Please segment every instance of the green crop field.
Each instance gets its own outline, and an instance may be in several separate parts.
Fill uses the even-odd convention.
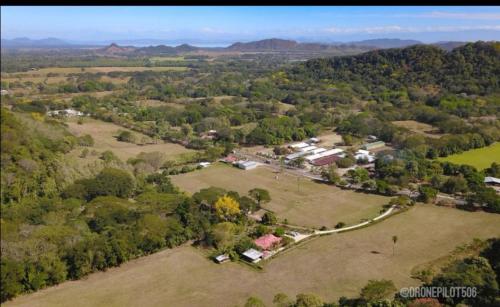
[[[500,143],[497,142],[487,147],[476,149],[471,150],[458,154],[451,155],[443,158],[439,158],[440,161],[446,161],[458,164],[465,164],[473,166],[480,170],[484,169],[489,167],[493,162],[500,163]]]

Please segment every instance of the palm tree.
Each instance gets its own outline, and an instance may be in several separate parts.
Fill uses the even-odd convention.
[[[395,234],[393,237],[392,235],[393,247],[393,257],[395,253],[395,246],[398,240],[398,238]]]

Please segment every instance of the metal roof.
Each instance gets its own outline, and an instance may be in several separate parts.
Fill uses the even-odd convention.
[[[263,255],[263,253],[252,248],[243,253],[244,256],[249,258],[250,259],[255,260],[261,258]]]

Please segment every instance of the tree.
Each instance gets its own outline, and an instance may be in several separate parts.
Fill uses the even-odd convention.
[[[120,141],[125,142],[134,143],[136,142],[136,138],[135,135],[131,132],[127,130],[122,130],[118,132],[117,140]]]
[[[419,188],[419,200],[423,202],[428,203],[432,201],[436,198],[438,191],[435,189],[429,186],[422,186],[422,184]]]
[[[108,163],[115,161],[120,161],[118,157],[111,151],[109,150],[105,150],[107,151],[102,152],[100,158],[102,160]]]
[[[239,215],[240,211],[238,202],[232,198],[226,195],[221,197],[216,201],[216,202],[214,206],[217,215],[220,219],[228,221],[230,220],[234,220],[235,217]]]
[[[133,190],[134,186],[134,182],[132,176],[125,171],[119,169],[113,168],[105,168],[92,180],[86,181],[84,182],[89,197],[92,198],[99,196],[111,196],[126,197],[130,196]]]
[[[360,294],[361,298],[367,302],[372,303],[380,301],[386,299],[390,298],[397,289],[392,281],[383,279],[381,280],[369,280],[367,284],[362,289]]]
[[[393,249],[393,256],[395,253],[395,246],[398,240],[398,238],[395,234],[393,237],[392,235]]]
[[[446,193],[453,194],[459,192],[463,193],[467,191],[468,189],[467,182],[462,175],[458,175],[460,176],[453,176],[449,177],[447,181],[442,185],[441,190]]]
[[[256,200],[259,208],[260,208],[262,203],[267,203],[272,200],[271,199],[270,194],[267,190],[259,188],[254,188],[248,192],[249,196]]]
[[[299,157],[295,159],[290,162],[290,166],[291,165],[298,168],[304,168],[305,160],[305,158],[303,157]]]
[[[362,183],[368,180],[369,179],[369,175],[368,171],[364,168],[360,167],[357,167],[357,168],[353,170],[349,170],[347,173],[347,177],[349,178],[352,183]]]
[[[238,229],[236,224],[229,222],[223,222],[215,225],[212,228],[211,234],[212,234],[216,248],[220,251],[228,251],[234,246]]]
[[[323,179],[324,179],[328,182],[334,184],[338,183],[340,181],[340,177],[337,173],[337,169],[335,165],[332,164],[327,167],[322,169],[321,175]]]
[[[255,297],[249,297],[246,302],[244,306],[245,307],[265,307],[265,304],[259,298]]]
[[[285,294],[283,293],[279,293],[275,295],[273,299],[273,303],[278,307],[289,307],[293,305],[293,301]]]
[[[266,225],[273,225],[277,223],[277,219],[274,213],[270,212],[266,212],[263,216],[262,219],[262,223]]]
[[[182,134],[187,138],[192,134],[193,130],[194,129],[190,126],[192,125],[186,124],[182,124],[181,129]]]
[[[93,146],[94,144],[94,140],[91,135],[87,134],[83,136],[78,138],[78,145],[83,146]]]
[[[5,301],[13,298],[23,291],[23,286],[22,282],[24,277],[24,270],[23,265],[19,263],[2,257],[1,262],[1,277],[0,290],[1,295],[0,298],[1,302],[5,302]]]
[[[482,257],[472,257],[457,261],[444,268],[442,273],[435,277],[429,286],[442,287],[475,287],[477,290],[477,296],[468,298],[462,297],[452,297],[440,298],[440,301],[449,305],[455,306],[459,304],[464,304],[474,306],[489,306],[494,303],[497,297],[499,289],[495,273],[486,259]]]
[[[322,307],[324,304],[321,298],[313,294],[298,294],[296,297],[296,301],[294,305],[296,307]]]
[[[353,166],[356,162],[353,158],[349,157],[345,157],[336,161],[337,166],[340,168],[347,168]]]
[[[342,135],[342,140],[344,145],[347,146],[352,146],[353,144],[353,139],[351,135],[345,134],[346,135]]]

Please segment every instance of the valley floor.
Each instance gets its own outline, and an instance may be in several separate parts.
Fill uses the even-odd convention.
[[[69,282],[28,295],[21,296],[3,305],[7,307],[18,306],[215,306],[229,306],[242,305],[250,295],[260,296],[268,305],[276,293],[283,292],[291,296],[306,292],[316,293],[328,302],[343,296],[356,296],[369,279],[379,279],[384,278],[393,280],[397,288],[418,284],[418,281],[410,278],[412,268],[447,254],[458,245],[468,243],[474,238],[500,237],[500,215],[481,212],[472,213],[454,209],[425,205],[417,205],[411,209],[372,226],[350,232],[319,237],[296,247],[266,263],[262,272],[237,263],[216,264],[206,258],[202,251],[189,246],[178,247],[135,260],[105,272],[94,273],[83,280]],[[399,237],[393,256],[392,235]]]

